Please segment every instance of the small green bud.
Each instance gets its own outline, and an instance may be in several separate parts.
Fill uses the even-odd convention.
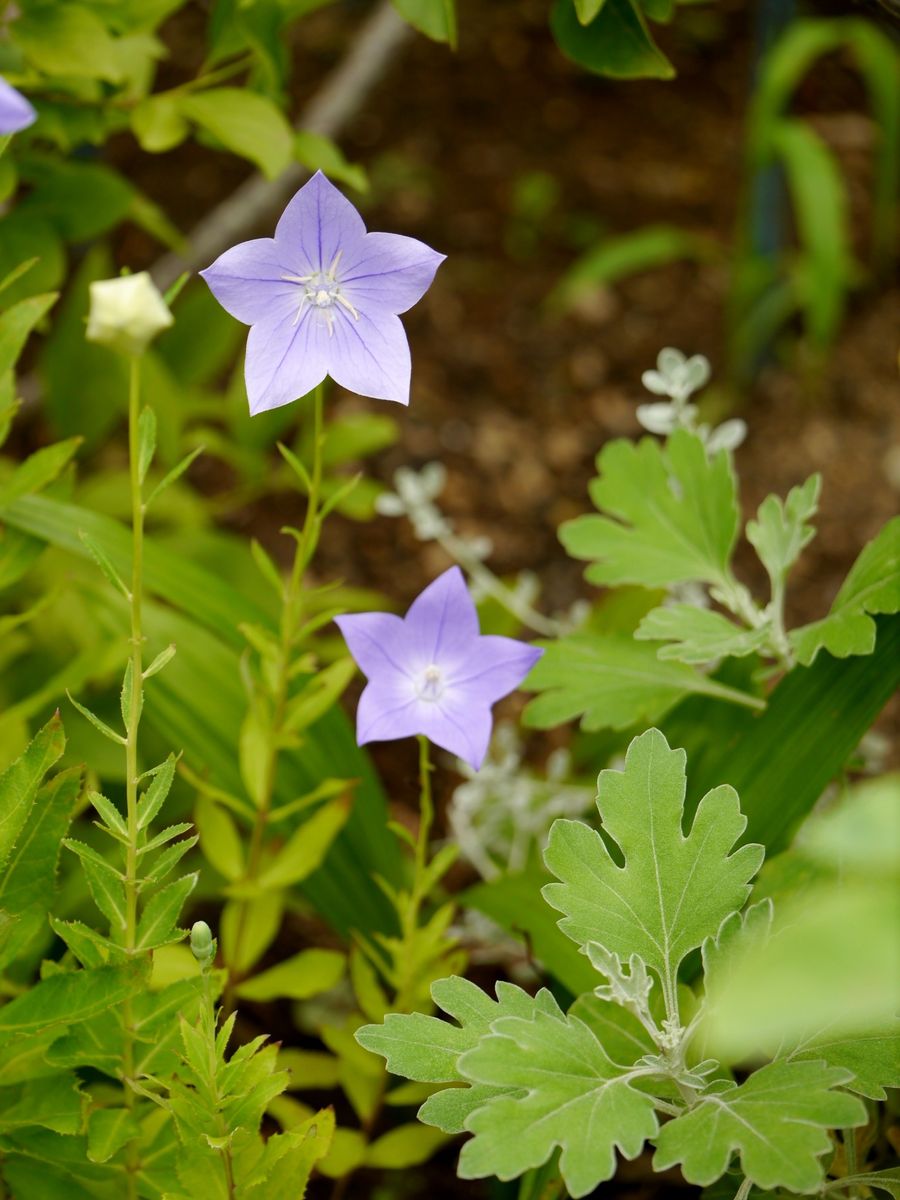
[[[215,957],[216,951],[216,941],[208,924],[202,920],[193,924],[190,935],[190,947],[194,956],[204,969],[210,965]]]
[[[147,271],[94,282],[90,286],[90,305],[86,335],[87,340],[108,346],[113,349],[132,356],[141,354],[158,334],[173,324],[173,317],[163,297]]]

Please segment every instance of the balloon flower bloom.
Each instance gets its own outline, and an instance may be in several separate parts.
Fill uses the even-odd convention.
[[[491,706],[519,685],[544,651],[511,638],[480,635],[476,610],[459,567],[453,567],[430,584],[415,600],[404,618],[385,613],[353,614],[335,618],[353,657],[368,680],[357,709],[357,740],[360,745],[421,734],[479,770],[486,754],[492,727]]]
[[[37,114],[28,100],[0,76],[0,136],[8,135],[19,131],[31,125],[36,119]]]
[[[251,414],[274,409],[305,395],[328,375],[346,389],[366,396],[408,404],[411,366],[408,342],[398,315],[412,307],[427,290],[444,256],[414,238],[388,233],[368,233],[357,210],[319,171],[293,197],[278,222],[274,237],[250,240],[229,249],[201,274],[218,301],[230,314],[251,327],[247,344],[245,374]]]

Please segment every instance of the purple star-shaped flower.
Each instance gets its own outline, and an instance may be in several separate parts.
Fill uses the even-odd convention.
[[[11,134],[19,131],[29,126],[36,120],[37,114],[28,100],[4,79],[0,76],[0,136]]]
[[[247,344],[245,375],[251,414],[280,407],[308,393],[328,375],[343,387],[363,395],[408,404],[411,366],[408,342],[398,315],[413,306],[427,290],[444,256],[414,238],[388,233],[367,233],[361,215],[319,171],[294,195],[276,226],[274,238],[255,239],[232,247],[201,274],[220,304],[237,319],[251,326]]]
[[[373,741],[392,740],[420,734],[479,769],[487,752],[492,726],[491,706],[518,686],[544,651],[508,637],[480,635],[476,610],[459,567],[452,567],[429,585],[412,604],[404,619],[388,613],[355,614],[335,618],[354,658],[369,681],[360,698],[357,713],[357,740],[360,745]]]

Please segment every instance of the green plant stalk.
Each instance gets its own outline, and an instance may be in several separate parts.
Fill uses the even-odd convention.
[[[398,981],[395,999],[396,1011],[407,1012],[411,1005],[411,992],[415,985],[415,958],[411,952],[418,926],[421,907],[426,895],[426,886],[425,874],[427,865],[429,841],[434,818],[434,809],[431,784],[432,764],[430,760],[430,748],[428,738],[418,734],[419,753],[420,817],[414,852],[414,872],[410,890],[405,896],[405,902],[398,912],[404,948],[402,956],[403,973]]]
[[[208,1065],[210,1085],[219,1118],[219,1127],[215,1135],[225,1143],[220,1149],[226,1181],[228,1200],[233,1200],[236,1194],[230,1141],[228,1139],[231,1132],[227,1127],[223,1115],[219,1110],[221,1098],[219,1090],[218,1073],[218,1060],[216,1050],[216,1015],[211,983],[211,963],[206,963],[201,968],[203,983],[202,1028],[208,1051]]]
[[[398,957],[404,969],[402,976],[398,979],[391,1011],[407,1012],[412,1010],[411,995],[416,982],[412,950],[422,903],[426,896],[425,875],[428,859],[428,849],[434,817],[431,777],[434,767],[430,760],[430,743],[425,735],[418,735],[419,753],[420,818],[414,849],[414,870],[410,891],[398,897],[397,914],[401,925],[402,947]],[[380,1092],[367,1119],[362,1124],[361,1132],[368,1143],[383,1111],[388,1079],[386,1072],[382,1072]],[[331,1200],[344,1200],[354,1171],[350,1171],[336,1179],[331,1195]]]
[[[292,568],[283,601],[280,626],[280,650],[261,795],[252,831],[246,869],[242,882],[253,885],[258,875],[273,800],[282,725],[285,719],[293,651],[302,613],[303,585],[304,574],[315,552],[321,527],[320,507],[323,464],[324,424],[323,407],[324,385],[319,383],[313,394],[314,423],[313,436],[313,459],[305,518],[296,545]],[[240,963],[242,945],[246,931],[248,902],[242,899],[238,913],[233,951],[233,960]],[[232,1011],[235,985],[239,980],[239,973],[227,962],[228,978],[224,1001],[225,1012]]]
[[[144,508],[139,468],[140,358],[133,356],[129,365],[129,456],[132,521],[132,568],[130,586],[130,693],[126,734],[126,819],[128,838],[126,848],[125,893],[126,905],[125,950],[130,957],[136,954],[138,894],[137,864],[138,860],[138,738],[142,704],[142,653],[143,649],[142,618]],[[129,1083],[134,1075],[134,1044],[131,1001],[127,998],[123,1004],[123,1044],[122,1063],[125,1107],[132,1111],[138,1098]],[[127,1196],[131,1200],[137,1198],[137,1172],[139,1164],[139,1143],[133,1139],[126,1149]]]

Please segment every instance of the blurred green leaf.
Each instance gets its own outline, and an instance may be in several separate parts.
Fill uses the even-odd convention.
[[[672,79],[676,72],[652,39],[637,0],[606,0],[595,17],[586,25],[582,24],[571,0],[556,0],[551,13],[551,29],[561,52],[587,70],[613,78],[626,79],[645,77],[663,79]]]
[[[274,179],[284,170],[292,156],[293,135],[290,125],[280,109],[264,97],[246,89],[223,87],[182,95],[179,106],[182,113],[213,136],[226,148],[254,162],[268,178]]]
[[[333,181],[341,182],[363,193],[369,191],[369,182],[365,169],[361,166],[348,162],[338,145],[331,139],[307,130],[301,130],[294,135],[294,153],[296,158],[312,172],[321,170]]]
[[[395,8],[408,23],[434,41],[449,43],[455,49],[457,40],[457,28],[455,0],[392,0]]]
[[[305,950],[282,961],[238,985],[236,995],[245,1000],[262,1003],[281,998],[303,1000],[329,990],[337,984],[343,975],[345,967],[345,956],[338,951],[314,948]]]

